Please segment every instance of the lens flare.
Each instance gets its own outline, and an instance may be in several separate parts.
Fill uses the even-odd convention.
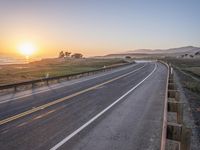
[[[21,54],[27,57],[31,56],[36,50],[35,46],[31,43],[24,43],[19,46],[19,50]]]

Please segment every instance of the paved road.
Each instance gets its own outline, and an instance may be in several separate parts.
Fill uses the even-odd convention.
[[[81,79],[77,82],[70,81],[57,88],[54,88],[33,94],[23,95],[6,99],[0,98],[0,150],[18,149],[16,150],[38,149],[45,150],[43,149],[95,150],[108,150],[150,149],[159,149],[161,140],[163,110],[167,73],[167,69],[164,65],[154,62],[149,63],[141,63],[106,73],[86,78]]]

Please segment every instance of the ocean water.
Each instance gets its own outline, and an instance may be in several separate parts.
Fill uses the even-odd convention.
[[[0,65],[13,64],[23,64],[27,63],[27,60],[25,59],[20,59],[9,57],[4,56],[0,56]]]

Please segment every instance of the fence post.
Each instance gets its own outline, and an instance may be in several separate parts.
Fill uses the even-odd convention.
[[[48,87],[49,85],[49,80],[47,78],[46,83]]]
[[[34,85],[36,84],[32,83],[32,89],[36,86]]]
[[[177,123],[182,124],[183,122],[183,104],[182,103],[178,103],[177,108]]]
[[[14,92],[17,92],[17,86],[14,86]]]
[[[190,148],[191,136],[192,132],[190,128],[183,127],[182,130],[181,145],[180,144],[181,148],[179,149],[184,150],[190,150]]]

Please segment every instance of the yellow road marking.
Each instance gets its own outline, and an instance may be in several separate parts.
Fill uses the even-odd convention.
[[[19,127],[23,126],[27,124],[27,122],[24,122],[16,126]]]
[[[19,114],[15,115],[11,117],[9,117],[0,121],[0,125],[3,125],[4,124],[15,120],[28,115],[38,111],[44,109],[53,105],[57,104],[74,97],[87,92],[92,90],[109,83],[124,77],[145,67],[145,65],[143,65],[143,66],[137,69],[130,72],[117,77],[109,80],[105,82],[101,83],[91,87],[75,93],[70,95],[56,100],[52,102],[50,102],[46,104],[33,108],[30,110],[28,110]]]
[[[3,134],[8,132],[8,130],[6,130],[2,132],[0,133]]]
[[[44,114],[38,116],[32,119],[35,120],[36,120],[44,117],[56,111],[58,109],[53,109],[55,110],[52,110]]]

